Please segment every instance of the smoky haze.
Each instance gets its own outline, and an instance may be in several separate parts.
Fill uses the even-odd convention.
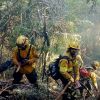
[[[68,5],[67,4],[67,8],[68,6],[67,19],[69,14],[70,16],[71,17],[69,19],[74,22],[77,28],[76,33],[80,35],[81,37],[81,50],[83,58],[86,64],[88,64],[92,61],[95,60],[99,60],[100,62],[100,9],[99,11],[100,7],[100,0],[98,0],[95,2],[94,2],[91,0],[88,2],[87,3],[82,0],[76,0],[78,1],[70,0],[73,1],[73,6],[71,2],[72,7],[71,5],[70,7],[70,1],[64,0],[66,1]],[[75,18],[71,18],[72,16]]]

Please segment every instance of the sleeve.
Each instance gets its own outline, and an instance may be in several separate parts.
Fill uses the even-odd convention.
[[[96,89],[98,88],[96,77],[96,74],[93,72],[90,73],[91,80]]]
[[[64,59],[62,59],[59,63],[59,68],[60,66],[59,70],[60,72],[63,76],[64,77],[68,79],[72,78],[71,77],[71,75],[67,72],[68,70],[68,61]]]
[[[75,79],[75,80],[79,80],[80,79],[79,68],[79,64],[77,60],[75,60],[73,68],[75,76],[76,76]]]
[[[15,65],[19,65],[19,63],[17,59],[17,48],[13,48],[12,53],[12,60]]]
[[[81,56],[79,55],[78,54],[76,58],[79,64],[79,66],[83,66],[84,63]]]

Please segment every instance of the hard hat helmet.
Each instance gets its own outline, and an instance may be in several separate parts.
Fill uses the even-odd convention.
[[[23,44],[28,45],[29,43],[29,41],[27,37],[23,35],[21,35],[17,38],[16,43],[17,44]]]
[[[16,43],[16,45],[21,48],[23,48],[28,45],[29,45],[29,41],[27,37],[23,35],[21,35],[17,38]]]
[[[100,67],[100,63],[97,61],[93,61],[91,64],[94,69],[96,69]]]
[[[79,53],[80,46],[79,45],[77,42],[70,42],[68,49],[67,53],[68,51],[72,57],[72,58],[76,58]]]
[[[79,50],[80,49],[80,45],[78,44],[79,43],[73,42],[69,44],[69,48],[75,49]]]
[[[84,77],[89,77],[90,75],[90,74],[86,68],[84,67],[83,67],[79,69],[80,75]]]

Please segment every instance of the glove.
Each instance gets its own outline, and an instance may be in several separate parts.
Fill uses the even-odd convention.
[[[71,82],[74,82],[74,80],[72,76],[70,79]]]
[[[78,75],[75,79],[75,81],[79,81],[80,77]]]

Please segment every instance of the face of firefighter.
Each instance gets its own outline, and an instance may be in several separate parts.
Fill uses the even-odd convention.
[[[98,61],[94,61],[92,64],[93,69],[96,70],[100,67],[100,63]]]
[[[70,53],[73,58],[75,58],[78,54],[79,50],[71,48],[70,49]]]
[[[95,69],[93,70],[97,70],[98,66],[95,65],[91,66]]]
[[[21,44],[16,44],[19,49],[24,50],[27,48],[27,45]]]

